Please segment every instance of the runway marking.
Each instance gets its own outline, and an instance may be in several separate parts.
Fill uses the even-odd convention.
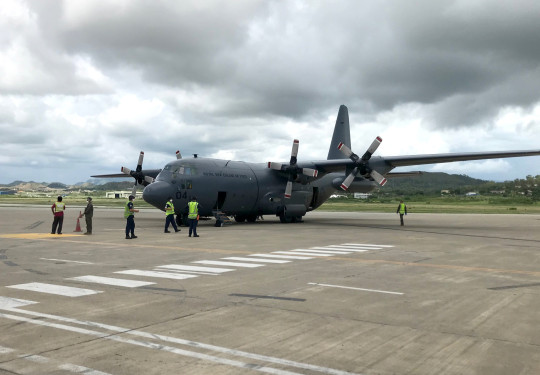
[[[244,257],[226,257],[228,258],[223,258],[221,259],[226,259],[242,261],[257,262],[271,263],[280,264],[288,263],[292,262],[287,260],[267,259],[256,259]]]
[[[1,346],[0,347],[0,354],[6,354],[14,352],[14,349],[9,348]],[[1,296],[0,298],[2,298]]]
[[[251,254],[248,256],[261,257],[275,258],[284,259],[292,259],[303,260],[314,259],[311,257],[299,256],[285,255],[265,254]]]
[[[264,295],[245,294],[233,293],[233,294],[229,294],[229,296],[243,297],[247,298],[262,299],[268,299],[283,300],[287,301],[304,302],[307,300],[302,298],[283,297]]]
[[[21,239],[53,239],[69,237],[80,237],[83,235],[77,234],[60,234],[62,235],[47,233],[20,233],[18,234],[6,234],[0,235],[0,238]]]
[[[345,254],[350,254],[353,253],[349,251],[345,251],[330,249],[320,250],[318,250],[323,248],[316,249],[312,248],[311,248],[307,249],[302,249],[303,252],[317,253],[336,254],[340,254],[347,255]]]
[[[252,353],[242,351],[174,337],[161,335],[88,321],[82,321],[65,317],[23,310],[16,308],[5,309],[6,311],[17,313],[84,326],[88,326],[94,329],[99,328],[128,335],[147,338],[152,340],[172,343],[211,351],[227,355],[246,358],[277,364],[281,366],[286,366],[333,375],[360,375],[354,373],[326,367]],[[93,336],[106,340],[119,342],[171,353],[241,368],[279,375],[299,375],[299,373],[282,370],[262,365],[254,364],[186,350],[151,342],[128,339],[105,332],[96,331],[57,323],[48,322],[41,319],[33,319],[18,315],[0,313],[0,317],[36,325],[45,326]]]
[[[172,264],[168,265],[158,266],[160,268],[166,268],[183,271],[207,272],[216,274],[227,272],[234,271],[234,269],[223,268],[205,267],[195,266],[183,265]]]
[[[125,274],[141,276],[157,278],[162,278],[175,279],[179,280],[198,277],[197,275],[191,275],[176,273],[171,273],[159,271],[155,271],[133,270],[127,270],[123,271],[118,271],[113,273]]]
[[[87,289],[64,286],[51,284],[41,283],[35,282],[33,283],[21,284],[9,286],[6,287],[17,289],[50,294],[60,295],[70,297],[77,297],[95,294],[102,293],[102,291],[98,291]]]
[[[338,248],[320,247],[313,247],[309,249],[324,250],[331,250],[333,249],[337,251],[341,251],[339,250],[350,252],[357,252],[362,253],[360,252],[365,252],[370,251],[366,249],[362,250],[363,249],[346,248],[336,247]]]
[[[83,282],[103,284],[117,286],[132,288],[150,285],[156,284],[153,282],[149,282],[134,280],[113,278],[97,276],[89,275],[85,275],[87,276],[82,276],[70,278],[66,280],[84,281]]]
[[[5,310],[13,308],[15,308],[38,303],[38,302],[12,298],[10,297],[4,297],[0,296],[0,309]]]
[[[67,363],[58,366],[59,369],[76,373],[87,375],[109,375],[111,374],[107,373],[82,366]]]
[[[39,258],[43,260],[58,261],[69,263],[87,264],[93,264],[95,263],[89,262],[80,261],[66,260],[61,259],[45,258]]]
[[[99,371],[87,367],[71,364],[69,363],[59,364],[58,367],[59,369],[75,373],[90,375],[112,375],[107,373]],[[58,363],[59,361],[46,357],[38,355],[30,354],[21,354],[16,357],[18,358],[40,364],[53,363]],[[0,346],[0,354],[7,354],[15,352],[17,350],[10,348]]]
[[[262,267],[265,265],[261,264],[252,264],[235,262],[219,261],[207,260],[204,260],[200,261],[195,261],[191,263],[202,264],[212,265],[227,266],[236,267],[253,268]]]
[[[294,249],[296,250],[284,251],[275,251],[271,253],[276,254],[295,255],[301,255],[317,257],[322,257],[333,256],[330,254],[321,254],[302,252],[301,249]]]
[[[367,289],[363,288],[351,287],[335,285],[318,283],[314,283],[310,282],[309,285],[323,286],[328,287],[356,290],[363,291],[373,292],[389,294],[400,295],[404,295],[404,293],[388,291],[381,290]]]
[[[395,246],[393,245],[387,245],[369,244],[360,244],[350,243],[346,243],[341,245],[359,246],[374,247],[390,248]]]

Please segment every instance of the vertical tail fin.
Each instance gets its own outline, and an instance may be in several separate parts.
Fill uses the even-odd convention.
[[[347,147],[351,148],[350,131],[348,111],[347,107],[345,105],[341,105],[338,114],[328,155],[327,160],[338,159],[343,159],[343,154],[339,151],[338,146],[341,143],[345,144]]]

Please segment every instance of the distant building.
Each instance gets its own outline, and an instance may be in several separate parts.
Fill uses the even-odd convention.
[[[369,198],[370,195],[371,197],[371,194],[369,193],[354,193],[354,198],[357,199],[365,199]]]
[[[16,194],[16,191],[14,190],[0,190],[0,195],[12,195]]]
[[[476,196],[479,194],[476,192],[469,192],[464,195],[466,196]]]
[[[450,190],[441,190],[441,195],[450,194]]]
[[[106,192],[106,198],[114,199],[118,199],[123,198],[127,199],[133,193],[130,191],[114,191],[112,192]],[[138,198],[142,198],[142,191],[137,191],[135,197]]]

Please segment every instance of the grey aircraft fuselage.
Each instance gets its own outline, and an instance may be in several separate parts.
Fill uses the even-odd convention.
[[[316,180],[303,176],[299,177],[301,183],[295,183],[292,198],[285,199],[283,195],[285,176],[268,168],[266,164],[203,158],[196,158],[175,160],[167,164],[157,176],[154,182],[146,186],[143,192],[143,200],[163,211],[167,198],[172,197],[176,212],[181,214],[192,197],[196,197],[201,207],[199,211],[201,216],[211,216],[217,210],[229,215],[254,221],[258,215],[280,215],[284,213],[291,218],[304,216],[307,211],[315,210],[334,193],[339,185],[335,186],[332,182],[336,178],[340,184],[344,177],[338,173],[330,173]],[[377,186],[373,181],[364,180],[363,184],[355,183],[355,191],[369,192]]]

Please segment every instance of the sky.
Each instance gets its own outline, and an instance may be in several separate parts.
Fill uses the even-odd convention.
[[[0,11],[0,184],[16,180],[73,183],[87,181],[92,174],[119,173],[121,165],[134,169],[141,149],[145,152],[144,168],[162,168],[180,150],[184,158],[192,155],[255,162],[288,161],[293,139],[300,139],[299,161],[326,159],[339,106],[344,103],[349,108],[352,150],[361,155],[378,134],[384,140],[375,155],[386,156],[441,153],[540,149],[540,2],[534,0],[374,1],[337,0],[273,1],[249,0],[222,1],[208,0],[3,0]],[[393,171],[420,170],[468,175],[476,178],[501,181],[540,175],[540,157],[452,163],[397,169]]]

